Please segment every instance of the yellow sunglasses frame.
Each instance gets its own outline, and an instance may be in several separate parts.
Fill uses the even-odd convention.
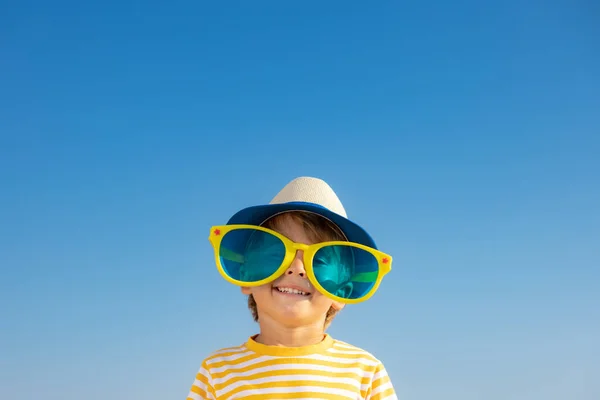
[[[289,267],[296,256],[297,251],[303,251],[303,263],[309,280],[316,289],[321,293],[332,300],[348,304],[355,304],[368,300],[377,290],[384,276],[390,272],[392,268],[392,256],[373,248],[355,242],[341,241],[334,241],[322,242],[310,245],[294,242],[285,236],[273,230],[260,226],[252,225],[236,224],[234,225],[221,225],[212,227],[209,236],[209,240],[214,250],[215,261],[218,271],[225,280],[235,285],[243,287],[255,287],[270,283],[282,275]],[[378,271],[377,278],[371,290],[362,297],[357,299],[348,299],[336,296],[326,291],[315,278],[312,261],[317,251],[324,247],[331,245],[342,245],[355,247],[366,251],[375,257],[378,263]],[[242,229],[251,229],[266,232],[280,239],[284,244],[286,252],[283,260],[279,268],[269,277],[259,281],[248,283],[231,278],[225,271],[220,260],[220,247],[223,237],[229,232]]]

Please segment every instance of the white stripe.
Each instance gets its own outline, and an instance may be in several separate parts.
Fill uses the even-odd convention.
[[[345,378],[331,377],[319,375],[300,375],[288,374],[290,375],[271,376],[260,378],[244,380],[241,380],[228,385],[224,389],[229,391],[244,385],[253,384],[251,385],[257,384],[277,382],[305,381],[304,385],[317,384],[314,382],[323,382],[345,384],[353,386],[359,389],[367,389],[369,385],[361,385],[360,380],[349,378]]]
[[[333,347],[345,348],[350,350],[363,350],[357,347],[347,343],[339,341],[335,341],[337,342],[334,342]],[[364,352],[367,352],[365,351],[363,349]]]
[[[201,381],[197,379],[195,379],[193,385],[206,392],[208,392],[208,386],[206,385]]]
[[[227,371],[240,369],[259,363],[271,360],[274,358],[270,356],[261,356],[254,359],[248,360],[244,362],[237,364],[233,365],[227,364],[223,366],[216,368],[211,368],[211,372],[214,374]]]
[[[396,394],[394,393],[390,395],[385,397],[381,398],[381,400],[398,400],[398,398]]]
[[[365,372],[363,369],[356,367],[334,367],[315,364],[281,364],[279,365],[270,365],[257,368],[248,371],[232,372],[227,374],[221,378],[212,378],[213,385],[220,385],[231,379],[267,372],[290,369],[305,369],[317,372],[327,371],[331,373],[352,373],[356,375],[358,380],[365,376]]]
[[[391,382],[384,383],[386,384],[381,385],[372,391],[371,396],[375,395],[388,389],[392,388],[392,386]]]
[[[209,381],[210,373],[206,368],[202,367],[201,367],[197,373],[207,378]]]
[[[200,395],[192,391],[190,391],[187,397],[192,399],[195,400],[203,400],[200,396]]]
[[[365,352],[358,349],[341,349],[333,348],[334,347],[327,349],[327,352],[339,354],[358,355],[360,355],[368,357],[370,356],[370,354]]]
[[[211,356],[215,356],[221,354],[235,352],[247,351],[247,348],[243,346],[236,346],[238,347],[233,347],[220,349],[212,353]]]
[[[207,386],[202,382],[196,379],[193,384],[193,386],[195,386],[204,391],[207,395],[209,399],[213,399],[213,397]],[[192,391],[189,392],[191,393],[187,396],[199,400],[205,400],[196,393]]]
[[[236,394],[237,399],[252,395],[261,395],[281,393],[291,393],[310,392],[332,394],[342,396],[349,398],[357,398],[357,393],[345,390],[333,388],[327,388],[311,386],[299,386],[295,387],[275,387],[256,390],[257,389],[251,389],[242,391]],[[227,394],[223,393],[218,396],[224,396]]]
[[[373,367],[378,363],[375,361],[370,359],[360,358],[348,359],[318,354],[313,354],[306,356],[300,356],[296,358],[312,360],[320,360],[329,363],[333,363],[353,365],[359,363],[365,366]],[[218,373],[233,370],[237,370],[248,367],[252,365],[271,360],[278,359],[277,357],[269,356],[261,356],[235,365],[226,365],[216,368],[211,368],[211,372],[215,374]],[[297,365],[305,365],[299,363]]]
[[[386,370],[384,369],[381,370],[373,375],[372,381],[375,381],[379,379],[387,376],[388,375]]]
[[[313,354],[308,356],[302,357],[297,358],[309,358],[313,360],[319,360],[329,362],[333,362],[341,364],[354,364],[358,362],[364,365],[372,367],[373,366],[377,366],[378,362],[374,360],[361,357],[359,358],[353,358],[349,359],[345,358],[341,358],[319,354]]]
[[[221,362],[232,361],[251,355],[257,353],[255,353],[251,351],[243,351],[245,352],[240,352],[232,355],[216,357],[209,360],[207,360],[207,364],[210,365]]]

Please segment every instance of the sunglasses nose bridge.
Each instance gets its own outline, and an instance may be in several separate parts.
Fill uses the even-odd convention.
[[[309,246],[305,244],[299,243],[294,243],[293,242],[292,247],[296,252],[300,250],[304,252],[305,251],[309,248]]]

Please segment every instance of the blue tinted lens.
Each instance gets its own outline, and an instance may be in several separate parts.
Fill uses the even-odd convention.
[[[334,245],[330,246],[326,246],[318,250],[313,259],[313,269],[317,280],[326,291],[336,296],[347,299],[358,299],[363,297],[372,289],[376,282],[379,274],[379,265],[377,260],[374,255],[369,252],[356,247],[345,245]]]
[[[285,247],[283,242],[275,236],[269,233],[253,229],[237,229],[227,232],[221,242],[219,253],[221,264],[227,275],[236,280],[249,283],[259,281],[267,278],[274,274],[282,264],[285,254]]]

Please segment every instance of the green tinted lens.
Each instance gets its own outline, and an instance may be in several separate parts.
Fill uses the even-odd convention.
[[[285,247],[283,242],[278,238],[271,234],[260,230],[252,229],[237,229],[227,232],[223,237],[220,245],[219,254],[221,264],[226,274],[233,279],[246,283],[256,282],[268,278],[276,272],[281,265],[285,255]]]
[[[379,273],[379,265],[377,260],[374,255],[367,251],[350,245],[333,245],[323,247],[317,251],[313,259],[313,268],[315,276],[320,285],[329,293],[342,298],[349,299],[360,299],[370,292],[377,280]]]

